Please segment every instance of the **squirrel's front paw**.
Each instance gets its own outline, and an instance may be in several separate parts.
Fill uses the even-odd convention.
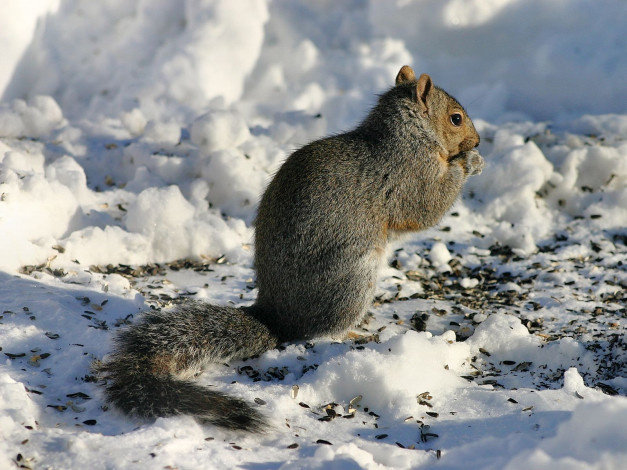
[[[483,157],[479,153],[478,151],[473,149],[469,151],[463,152],[460,159],[465,173],[467,177],[480,174],[484,168],[485,164]]]

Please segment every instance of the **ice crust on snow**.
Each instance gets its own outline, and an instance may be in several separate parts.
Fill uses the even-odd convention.
[[[43,0],[31,5],[18,0],[4,0],[0,32],[0,334],[0,468],[14,466],[18,452],[31,463],[60,468],[125,468],[137,462],[148,468],[233,468],[259,465],[280,468],[532,468],[621,469],[626,459],[627,382],[622,371],[608,376],[624,342],[624,306],[618,303],[627,283],[624,266],[627,214],[627,63],[624,41],[627,7],[620,2],[576,0],[567,3],[513,0],[408,0],[342,2],[191,0],[123,1]],[[358,345],[340,337],[273,350],[252,361],[213,367],[198,380],[258,405],[272,419],[273,435],[237,438],[184,417],[141,422],[104,409],[101,388],[89,381],[90,363],[110,353],[113,333],[133,315],[174,297],[187,295],[221,304],[250,304],[256,296],[252,258],[253,223],[260,194],[291,151],[321,136],[354,128],[405,63],[429,75],[464,104],[482,137],[481,152],[488,164],[481,175],[470,178],[459,201],[439,226],[416,237],[391,254],[397,263],[384,268],[368,328],[380,341]],[[503,303],[496,314],[439,298],[423,299],[424,292],[485,290],[487,296],[528,296],[522,305]],[[229,261],[200,272],[178,268],[145,279],[127,277],[106,266],[162,264],[182,259]],[[248,365],[262,372],[286,369],[285,379],[255,382],[237,369]],[[338,414],[349,414],[349,401],[359,394],[363,397],[354,418],[319,421],[330,402]],[[494,269],[504,280],[491,288],[480,268],[502,251],[504,259]],[[552,340],[530,326],[530,319],[544,320],[565,332]],[[584,318],[591,331],[572,334],[569,325]],[[427,332],[409,329],[424,312]],[[601,393],[600,374],[604,388],[619,391],[619,397]],[[602,330],[597,315],[611,317]],[[298,398],[291,398],[292,386],[299,385]],[[519,281],[533,278],[533,289]]]

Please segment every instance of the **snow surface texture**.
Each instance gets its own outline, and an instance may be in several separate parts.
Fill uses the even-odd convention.
[[[77,0],[4,0],[0,24],[0,275],[0,468],[230,468],[395,468],[620,469],[627,460],[627,393],[625,332],[627,273],[627,45],[624,38],[627,4],[619,1],[461,0],[386,1],[200,0],[105,1]],[[109,352],[114,331],[144,309],[165,307],[174,297],[191,296],[222,304],[250,304],[255,296],[251,240],[257,200],[273,173],[292,150],[318,137],[355,126],[405,63],[424,73],[463,102],[480,132],[487,169],[469,182],[463,197],[439,225],[401,245],[384,271],[368,321],[355,329],[356,340],[327,339],[268,352],[257,359],[212,367],[199,381],[248,400],[270,417],[275,429],[264,436],[231,435],[185,417],[140,423],[104,407],[101,388],[93,380],[89,365]]]

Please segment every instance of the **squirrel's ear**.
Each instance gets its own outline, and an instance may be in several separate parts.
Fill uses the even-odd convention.
[[[428,115],[429,109],[427,99],[433,87],[432,80],[428,74],[422,74],[419,78],[416,87],[417,97],[417,101],[420,106],[423,113]]]
[[[403,83],[412,81],[416,80],[415,74],[412,68],[408,65],[404,65],[400,70],[397,75],[395,83],[398,85]]]

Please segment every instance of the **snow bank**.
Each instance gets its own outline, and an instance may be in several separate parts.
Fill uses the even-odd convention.
[[[38,21],[47,14],[57,12],[60,0],[44,0],[33,3],[26,3],[20,0],[4,0],[3,5],[3,22],[0,31],[0,48],[3,52],[0,62],[0,90],[4,90],[12,78],[17,64],[28,46],[32,40],[36,30],[41,31],[41,25],[38,29]]]
[[[19,99],[14,100],[9,107],[5,105],[0,108],[0,135],[3,137],[27,137],[36,138],[48,135],[53,129],[61,124],[63,119],[62,112],[56,102],[50,96],[35,96],[26,101]]]
[[[395,337],[376,348],[368,348],[367,352],[359,351],[351,351],[327,361],[310,377],[312,386],[301,386],[303,400],[318,403],[337,401],[346,403],[359,394],[363,396],[362,405],[378,412],[384,411],[394,419],[401,419],[413,414],[416,391],[428,392],[443,399],[457,391],[465,382],[457,375],[465,369],[461,366],[470,354],[469,348],[462,343],[454,343],[450,334],[433,338],[430,333],[418,333],[410,331],[403,335]]]
[[[38,413],[35,405],[28,396],[23,384],[17,382],[11,378],[9,374],[3,373],[0,376],[0,465],[4,468],[10,468],[14,463],[8,456],[15,453],[12,447],[12,440],[21,440],[28,439],[28,426],[31,430],[36,426]]]
[[[167,0],[133,3],[117,1],[103,3],[80,0],[67,0],[60,3],[59,9],[42,22],[14,72],[5,92],[5,98],[19,97],[33,93],[54,94],[66,115],[75,118],[113,116],[139,108],[147,118],[180,117],[217,97],[231,104],[240,97],[246,77],[256,63],[264,36],[263,27],[268,18],[267,5],[261,0],[237,2],[206,0],[175,2]]]
[[[623,103],[627,102],[627,89],[622,78],[627,72],[627,61],[623,53],[621,26],[627,19],[627,8],[610,0],[595,2],[580,0],[568,3],[518,0],[472,1],[457,0],[445,2],[434,0],[412,1],[395,0],[391,2],[371,2],[369,18],[378,35],[401,39],[414,56],[414,62],[430,73],[448,89],[460,90],[459,96],[475,115],[493,120],[504,117],[526,116],[535,120],[555,119],[560,116],[590,113],[625,112]],[[407,27],[407,19],[411,17],[411,27]]]
[[[570,419],[560,425],[556,435],[545,440],[535,449],[521,453],[511,460],[504,468],[508,470],[533,468],[539,470],[548,469],[590,469],[619,468],[624,464],[627,453],[624,449],[624,424],[627,417],[627,399],[621,398],[611,403],[607,402],[581,405],[575,409]]]

